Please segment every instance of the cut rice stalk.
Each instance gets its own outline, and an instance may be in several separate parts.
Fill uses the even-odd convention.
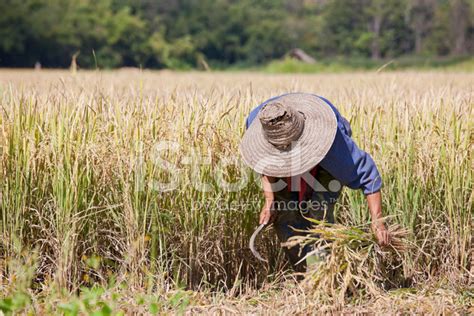
[[[306,236],[294,236],[282,245],[288,247],[312,245],[313,249],[303,258],[306,259],[319,252],[323,251],[329,254],[325,259],[314,265],[309,266],[303,284],[319,299],[334,303],[344,303],[349,296],[354,297],[379,295],[387,287],[396,287],[405,277],[402,270],[398,268],[405,252],[411,247],[408,241],[408,231],[398,225],[389,225],[388,230],[391,237],[391,244],[383,248],[378,245],[375,237],[369,229],[362,229],[358,227],[349,227],[338,224],[331,224],[311,219],[316,224],[308,231]]]

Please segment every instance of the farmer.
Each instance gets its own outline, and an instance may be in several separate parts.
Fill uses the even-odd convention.
[[[260,224],[267,224],[273,222],[274,228],[280,241],[285,242],[292,236],[303,233],[297,232],[292,228],[303,230],[310,228],[311,224],[307,217],[334,223],[334,206],[343,186],[347,186],[352,189],[361,189],[366,197],[372,220],[371,227],[381,247],[390,243],[390,236],[382,220],[381,189],[381,177],[370,155],[357,147],[351,136],[352,132],[348,122],[328,100],[312,94],[302,93],[291,93],[269,99],[251,111],[246,122],[246,131],[243,137],[240,150],[244,161],[262,177],[263,191],[265,202],[260,215]],[[306,267],[304,261],[298,264],[308,251],[307,247],[301,250],[296,247],[285,250],[292,266],[297,271],[304,271]]]

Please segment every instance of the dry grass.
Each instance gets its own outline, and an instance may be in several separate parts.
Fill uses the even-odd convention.
[[[86,314],[88,304],[98,309],[104,301],[114,310],[145,312],[185,310],[223,312],[227,310],[254,313],[276,310],[305,313],[319,307],[330,310],[392,312],[396,310],[434,313],[467,311],[472,301],[472,216],[473,188],[472,165],[474,78],[472,73],[427,72],[371,73],[308,75],[268,75],[252,73],[183,73],[134,71],[84,72],[41,71],[3,70],[0,74],[0,292],[20,310],[29,302],[36,310],[57,311],[61,303],[68,302]],[[312,295],[291,281],[280,281],[286,263],[274,234],[266,233],[258,247],[269,260],[268,266],[256,260],[247,248],[248,240],[256,225],[261,196],[258,185],[252,181],[236,192],[226,192],[222,180],[239,180],[247,171],[239,171],[238,144],[243,131],[245,117],[251,108],[268,98],[289,91],[309,91],[325,96],[350,120],[357,143],[372,154],[384,178],[383,200],[385,215],[409,233],[409,242],[416,247],[405,252],[398,268],[414,290],[388,292],[377,287],[377,294],[357,296],[358,283],[339,300],[315,301]],[[349,228],[368,224],[369,218],[362,193],[345,190],[337,212],[338,221]],[[164,152],[162,158],[177,167],[172,173],[163,170],[164,162],[158,160],[153,146],[163,140],[174,140],[180,147]],[[175,190],[160,193],[155,184],[160,181],[176,181]],[[101,293],[77,294],[79,287],[96,285],[105,290]],[[343,259],[361,261],[343,244]],[[372,270],[359,271],[354,266],[349,270],[354,279],[362,272],[367,280]],[[205,193],[194,188],[197,182],[210,184]],[[222,168],[222,162],[237,163],[234,168]],[[202,153],[205,159],[198,158],[193,152]],[[143,305],[138,304],[137,297],[143,297]]]
[[[391,242],[389,246],[383,248],[378,245],[374,236],[368,228],[364,229],[357,227],[348,227],[338,224],[331,224],[315,220],[309,219],[315,225],[308,231],[310,235],[293,237],[282,245],[286,247],[305,246],[311,245],[312,249],[305,257],[314,259],[314,263],[309,267],[302,285],[318,301],[330,305],[342,306],[349,300],[370,298],[381,296],[386,289],[399,287],[404,285],[404,281],[411,276],[404,275],[402,268],[406,252],[413,250],[408,239],[408,230],[396,225],[391,225],[387,228],[391,236]]]

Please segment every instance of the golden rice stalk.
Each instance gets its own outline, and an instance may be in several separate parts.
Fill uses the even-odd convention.
[[[309,245],[312,249],[306,256],[308,267],[303,284],[317,299],[333,304],[344,304],[349,297],[355,298],[380,295],[385,288],[398,286],[405,278],[400,268],[404,253],[411,248],[408,239],[408,231],[397,224],[388,226],[391,237],[391,242],[389,246],[383,248],[378,245],[375,237],[369,229],[362,229],[358,227],[349,227],[338,224],[331,224],[311,219],[315,224],[304,236],[294,236],[282,246],[289,247],[298,246],[303,247]],[[317,259],[315,263],[309,263],[315,259]]]

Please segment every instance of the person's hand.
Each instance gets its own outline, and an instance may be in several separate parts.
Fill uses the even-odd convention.
[[[267,200],[260,213],[259,225],[260,224],[264,224],[266,225],[272,222],[273,222],[274,218],[275,218],[274,213],[271,209],[271,207],[273,203],[273,201]]]
[[[390,234],[383,223],[378,223],[380,224],[372,224],[372,230],[376,238],[379,245],[383,247],[389,245],[390,243]]]

